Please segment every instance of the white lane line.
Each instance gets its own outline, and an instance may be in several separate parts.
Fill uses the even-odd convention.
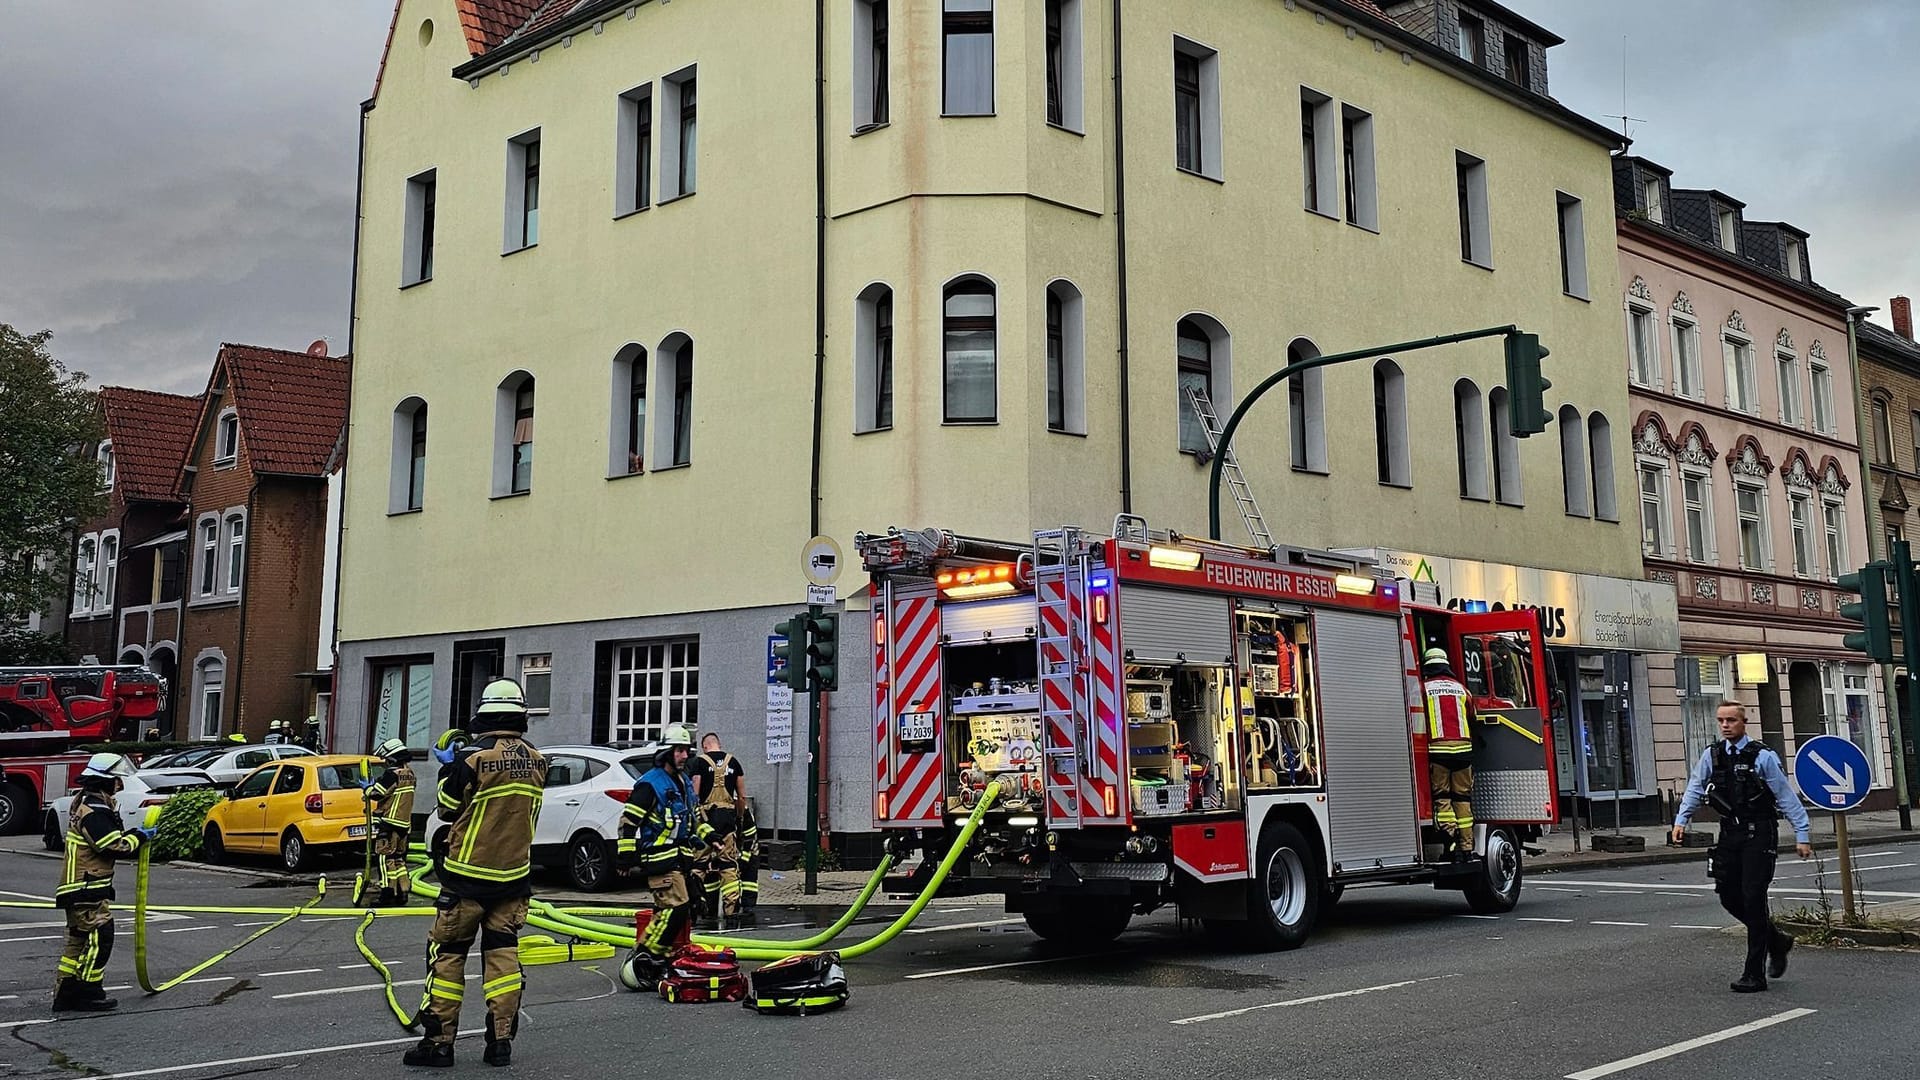
[[[0,890],[0,896],[7,896],[36,901],[52,903],[53,897],[50,896],[5,890]]]
[[[261,978],[281,977],[317,973],[322,972],[322,968],[305,968],[263,973],[259,973],[254,977]]]
[[[910,974],[904,977],[909,980],[915,980],[964,974],[993,970],[1059,962],[1087,958],[1093,956],[1120,955],[1119,953],[1092,953],[985,965]]]
[[[261,921],[238,922],[231,924],[236,928],[240,928],[255,927],[267,925],[278,920],[259,920]]]
[[[1660,896],[1681,898],[1694,899],[1698,898],[1697,894],[1666,891],[1657,891],[1653,895]]]
[[[210,926],[193,926],[195,927],[173,928],[162,929],[160,933],[169,934],[185,932],[192,932],[216,929],[216,927]]]
[[[1275,1002],[1209,1014],[1171,1020],[1171,1024],[1186,1025],[1242,1015],[1262,1010],[1292,1007],[1332,1000],[1353,997],[1370,993],[1406,987],[1429,981],[1459,977],[1459,972],[1446,975],[1432,976]]]
[[[307,1056],[324,1053],[349,1051],[402,1045],[417,1042],[417,1036],[335,1045],[201,1062],[116,1073],[93,1078],[96,1080],[129,1080],[133,1078],[210,1069]],[[467,1037],[481,1034],[484,1028],[461,1030],[458,1036]],[[41,1020],[24,1023],[47,1023],[51,1020]]]
[[[1570,923],[1574,920],[1567,918],[1526,917],[1520,917],[1518,921],[1542,923],[1550,923],[1563,924]]]
[[[0,944],[24,942],[54,940],[58,940],[64,937],[64,935],[45,935],[43,936],[36,936],[0,939]]]
[[[1566,1080],[1594,1080],[1656,1061],[1675,1056],[1705,1046],[1802,1017],[1814,1014],[1817,1010],[1806,1008],[1796,1008],[1744,1024],[1673,1044],[1627,1058],[1566,1075]]]
[[[1498,921],[1501,917],[1497,915],[1468,914],[1464,913],[1455,913],[1455,917],[1468,919],[1487,920]]]
[[[1591,924],[1601,926],[1632,927],[1647,927],[1649,924],[1642,922],[1620,921],[1611,921],[1593,920]]]
[[[364,961],[357,963],[350,963],[337,965],[337,970],[346,970],[363,969],[368,966]],[[383,962],[390,967],[409,962],[402,959],[397,959],[393,960],[384,960]],[[316,971],[321,969],[310,969]]]
[[[380,990],[385,987],[385,983],[374,983],[297,992],[292,992],[273,995],[273,1000],[292,999]],[[396,987],[422,985],[427,981],[423,979],[395,981],[392,985]],[[466,982],[481,979],[481,973],[470,973],[465,976]]]
[[[991,927],[1014,923],[1022,923],[1026,920],[1022,917],[996,919],[908,929],[906,933],[919,934]]]
[[[54,1022],[53,1018],[46,1018],[7,1022],[0,1022],[0,1029],[11,1029],[26,1026],[45,1024]]]
[[[18,995],[10,994],[6,994],[4,995],[0,995],[0,1000],[18,1000]]]
[[[1856,896],[1863,896],[1896,899],[1920,899],[1920,892],[1889,891],[1881,890],[1856,891]],[[1662,887],[1672,889],[1685,889],[1711,893],[1716,887],[1711,884],[1666,883]],[[1794,887],[1781,888],[1777,886],[1769,890],[1774,893],[1805,895],[1818,895],[1822,890],[1811,888]],[[1611,886],[1635,886],[1646,889],[1645,883],[1614,882],[1598,882],[1583,882],[1588,885]]]
[[[1912,868],[1920,863],[1907,862],[1909,863],[1856,865],[1854,869],[1856,874],[1887,869]],[[1809,874],[1781,875],[1779,879],[1785,879],[1832,876],[1837,878],[1839,874],[1837,866]]]
[[[1670,928],[1680,929],[1701,930],[1722,930],[1724,927],[1717,925],[1695,924],[1672,924]]]
[[[1569,888],[1540,885],[1536,885],[1532,887],[1539,891],[1551,891],[1576,894],[1581,894],[1584,890]]]

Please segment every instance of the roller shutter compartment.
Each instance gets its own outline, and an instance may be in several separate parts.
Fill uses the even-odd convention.
[[[1231,601],[1225,597],[1135,586],[1124,589],[1119,596],[1120,647],[1126,660],[1139,663],[1185,663],[1214,665],[1230,663],[1233,655]]]
[[[1419,861],[1419,837],[1399,624],[1396,618],[1339,611],[1319,611],[1314,616],[1315,665],[1320,696],[1328,795],[1331,861],[1347,871],[1413,865]]]

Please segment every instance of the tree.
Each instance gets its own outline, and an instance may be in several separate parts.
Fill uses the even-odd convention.
[[[15,622],[65,596],[74,523],[98,516],[104,505],[101,471],[93,453],[103,435],[94,392],[87,387],[84,373],[70,372],[48,351],[49,331],[25,335],[0,322],[0,476],[6,479],[0,486],[0,622]]]

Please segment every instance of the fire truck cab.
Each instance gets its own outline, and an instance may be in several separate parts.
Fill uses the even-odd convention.
[[[1550,697],[1541,630],[1535,612],[1461,613],[1402,597],[1399,584],[1357,556],[1285,546],[1262,552],[1150,530],[1143,518],[1120,515],[1109,538],[1061,527],[1015,544],[931,529],[857,535],[855,545],[873,582],[875,822],[897,854],[925,853],[903,888],[925,880],[991,782],[1001,791],[944,890],[1001,893],[1039,936],[1083,944],[1117,936],[1133,916],[1171,903],[1225,937],[1255,948],[1293,948],[1307,940],[1320,911],[1353,882],[1421,883],[1463,892],[1474,911],[1510,911],[1520,896],[1523,844],[1556,818]],[[1474,854],[1455,860],[1432,824],[1420,655],[1436,645],[1447,650],[1475,705]]]

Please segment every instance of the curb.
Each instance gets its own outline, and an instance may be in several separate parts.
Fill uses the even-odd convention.
[[[321,874],[310,876],[291,876],[279,872],[242,867],[213,864],[192,860],[177,859],[155,865],[166,866],[203,872],[271,881],[283,887],[309,887],[317,885],[320,879],[329,875]]]
[[[1528,863],[1528,869],[1537,874],[1547,874],[1583,870],[1688,862],[1701,859],[1710,848],[1664,848],[1636,854],[1594,856],[1563,854],[1538,858]],[[1912,833],[1876,834],[1849,838],[1849,849],[1887,845],[1920,840],[1920,832]],[[1815,840],[1811,845],[1816,853],[1834,851],[1837,845],[1829,840]],[[1794,846],[1786,845],[1779,849],[1782,854],[1793,854]]]

